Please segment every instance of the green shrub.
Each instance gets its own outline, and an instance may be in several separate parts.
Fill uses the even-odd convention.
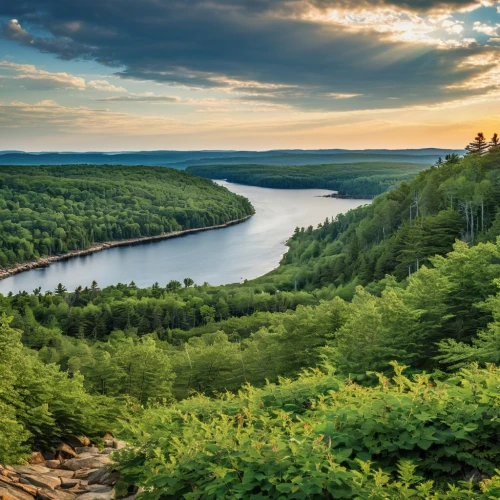
[[[148,410],[123,432],[134,448],[119,455],[119,466],[126,482],[145,487],[144,499],[175,498],[419,498],[498,498],[500,479],[494,478],[496,465],[500,460],[498,437],[500,430],[500,369],[471,367],[444,381],[434,381],[427,375],[418,375],[411,379],[404,376],[402,367],[394,363],[395,375],[392,381],[379,374],[379,386],[371,388],[340,380],[332,374],[316,370],[305,373],[295,382],[286,380],[259,390],[247,387],[236,396],[227,394],[213,400],[200,396],[183,402],[172,408]],[[466,481],[471,478],[481,482]]]

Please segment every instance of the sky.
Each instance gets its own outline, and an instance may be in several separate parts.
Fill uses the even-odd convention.
[[[254,150],[283,149],[464,147],[480,130],[489,137],[500,130],[500,0],[46,0],[0,1],[0,150],[51,151],[85,151],[237,149]]]

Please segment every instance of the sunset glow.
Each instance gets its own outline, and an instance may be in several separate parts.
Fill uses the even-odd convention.
[[[478,129],[489,135],[500,128],[500,2],[471,0],[379,1],[314,0],[210,1],[203,0],[126,2],[115,0],[91,0],[74,7],[62,0],[28,1],[20,3],[3,2],[0,8],[0,148],[31,150],[243,149],[300,148],[341,148],[462,147]]]

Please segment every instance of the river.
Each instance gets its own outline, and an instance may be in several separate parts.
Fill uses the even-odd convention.
[[[206,282],[215,285],[238,283],[245,279],[253,279],[266,273],[277,267],[286,249],[286,242],[296,227],[314,226],[333,216],[370,202],[366,200],[344,200],[321,197],[330,191],[316,189],[290,190],[263,188],[234,184],[223,181],[216,181],[230,190],[249,198],[256,210],[256,214],[246,222],[226,228],[169,239],[129,246],[112,248],[85,256],[53,263],[48,267],[24,272],[0,281],[0,293],[31,291],[40,286],[43,291],[54,290],[59,282],[72,292],[78,285],[87,286],[95,279],[101,288],[113,284],[135,282],[138,287],[147,287],[156,282],[163,286],[171,280],[181,281],[188,276],[199,284]]]

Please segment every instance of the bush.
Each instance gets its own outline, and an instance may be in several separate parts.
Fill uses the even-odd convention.
[[[498,498],[500,480],[495,477],[495,466],[500,460],[498,437],[500,430],[500,369],[471,367],[444,381],[433,380],[427,375],[416,375],[412,380],[403,375],[403,367],[394,363],[395,376],[390,380],[379,374],[379,386],[371,388],[340,380],[332,374],[316,370],[304,373],[297,381],[282,380],[280,384],[256,390],[248,386],[236,396],[227,394],[213,400],[199,395],[172,408],[147,410],[136,423],[125,428],[124,435],[136,448],[119,454],[119,466],[125,482],[145,487],[142,499],[177,498],[393,498],[469,498],[469,490],[475,498]]]

